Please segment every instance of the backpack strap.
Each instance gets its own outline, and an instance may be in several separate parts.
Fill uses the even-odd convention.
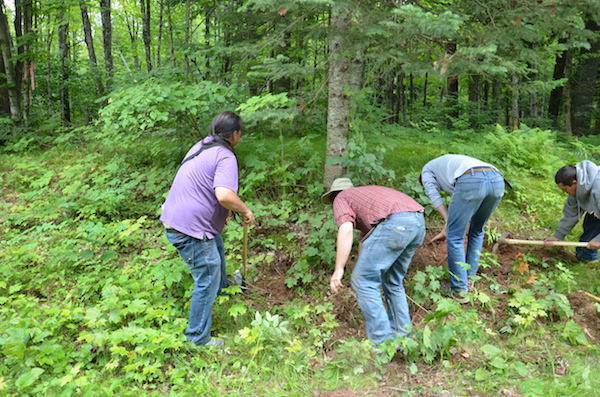
[[[191,155],[186,158],[181,162],[180,166],[187,162],[187,161],[191,160],[196,157],[205,150],[214,147],[220,146],[230,148],[225,144],[217,141],[213,141],[206,144],[202,144],[201,148],[195,153]]]

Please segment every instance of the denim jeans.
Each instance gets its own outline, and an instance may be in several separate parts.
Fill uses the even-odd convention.
[[[579,240],[579,241],[584,242],[588,242],[590,241],[600,234],[600,220],[594,216],[586,213],[583,223],[583,229],[584,231]],[[598,260],[598,250],[594,250],[588,249],[584,247],[576,247],[576,255],[577,259],[583,262],[589,262]]]
[[[495,171],[482,171],[470,172],[459,177],[456,182],[454,191],[448,208],[447,231],[448,268],[450,276],[450,285],[453,291],[468,291],[468,278],[476,274],[479,266],[479,260],[484,238],[484,227],[491,215],[498,205],[504,193],[504,180],[501,174]],[[469,223],[467,246],[465,254],[465,232]]]
[[[218,234],[214,239],[205,238],[201,240],[188,236],[172,229],[166,229],[166,236],[176,249],[189,268],[194,282],[194,287],[191,299],[188,326],[185,332],[187,339],[196,344],[201,345],[208,343],[211,339],[210,329],[212,324],[212,307],[217,295],[221,289],[229,286],[226,273],[226,267],[223,238]]]
[[[417,212],[402,212],[393,214],[376,226],[369,237],[363,242],[360,254],[351,276],[351,284],[357,295],[358,303],[365,318],[367,335],[370,341],[377,345],[387,339],[393,339],[396,334],[407,335],[408,333],[404,326],[410,323],[410,315],[403,284],[403,280],[415,251],[422,243],[425,235],[425,226],[423,213]],[[383,291],[383,298],[380,289],[381,286]]]

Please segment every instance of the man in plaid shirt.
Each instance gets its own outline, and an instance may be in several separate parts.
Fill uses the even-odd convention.
[[[405,328],[411,321],[403,284],[403,280],[415,251],[422,243],[425,235],[424,208],[409,196],[393,189],[380,186],[354,187],[349,178],[338,178],[333,183],[329,191],[321,197],[324,204],[333,204],[334,215],[338,229],[335,270],[330,280],[331,291],[336,294],[343,286],[342,280],[353,242],[353,230],[360,230],[359,240],[362,245],[351,278],[351,284],[357,295],[358,302],[365,318],[367,335],[370,341],[377,345],[388,339],[394,339],[396,335],[407,336],[410,332]],[[383,298],[379,288],[383,289]]]

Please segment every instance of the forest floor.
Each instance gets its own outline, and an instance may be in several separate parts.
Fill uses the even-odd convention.
[[[398,353],[391,362],[386,365],[386,375],[379,386],[356,390],[349,388],[333,391],[314,390],[314,396],[335,397],[352,397],[371,396],[380,397],[397,396],[408,389],[419,388],[421,396],[450,396],[454,397],[475,395],[482,397],[494,395],[511,396],[525,396],[515,389],[502,389],[493,394],[483,394],[479,392],[471,394],[457,394],[448,387],[448,369],[441,370],[441,364],[433,364],[417,363],[419,371],[415,375],[410,372],[406,360]],[[507,303],[507,294],[497,294],[490,290],[488,278],[494,279],[504,290],[519,289],[523,279],[517,268],[524,255],[534,255],[542,261],[550,264],[560,262],[567,264],[575,262],[574,249],[562,248],[549,250],[543,247],[538,247],[519,245],[500,245],[497,250],[499,266],[480,267],[479,274],[485,273],[486,277],[482,279],[474,286],[491,296],[495,303],[493,314],[488,309],[479,315],[498,329],[505,325],[508,315],[504,314]],[[266,309],[287,303],[294,299],[304,299],[306,303],[321,304],[323,301],[316,301],[315,294],[304,293],[300,296],[296,289],[287,287],[285,281],[288,276],[287,272],[295,260],[285,253],[275,252],[273,262],[261,266],[260,275],[247,282],[249,301],[266,302]],[[339,324],[331,341],[355,339],[359,341],[366,339],[364,320],[350,285],[336,295],[323,290],[326,299],[332,302],[335,308],[336,319]],[[573,291],[566,294],[574,313],[573,318],[580,326],[591,344],[600,345],[600,320],[594,305],[596,301],[580,291]],[[409,283],[413,274],[417,271],[425,271],[427,266],[447,266],[446,243],[429,243],[435,234],[428,232],[425,242],[415,253],[404,284]],[[423,306],[410,301],[409,295],[409,302],[413,326],[417,327],[426,314],[436,308]],[[453,351],[451,361],[468,361],[473,354],[468,347],[462,346]],[[314,280],[312,288],[328,290],[330,284],[327,280]],[[352,269],[353,259],[346,268],[345,280],[349,280]],[[558,366],[556,376],[567,369]],[[253,294],[262,295],[262,299],[252,299]],[[489,245],[483,248],[491,252],[493,247]],[[336,355],[332,347],[328,354]],[[527,238],[512,235],[511,238]],[[446,390],[440,394],[439,389]]]

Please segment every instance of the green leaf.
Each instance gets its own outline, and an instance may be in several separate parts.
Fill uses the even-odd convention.
[[[29,371],[19,377],[15,383],[19,390],[21,390],[32,385],[32,384],[38,380],[41,374],[45,372],[42,368],[35,367]]]
[[[502,355],[503,353],[503,351],[496,347],[492,345],[488,344],[484,345],[479,349],[483,352],[493,357],[495,356]]]
[[[524,377],[529,375],[530,371],[528,367],[524,363],[520,361],[517,361],[513,363],[513,368],[516,370],[519,375]]]

